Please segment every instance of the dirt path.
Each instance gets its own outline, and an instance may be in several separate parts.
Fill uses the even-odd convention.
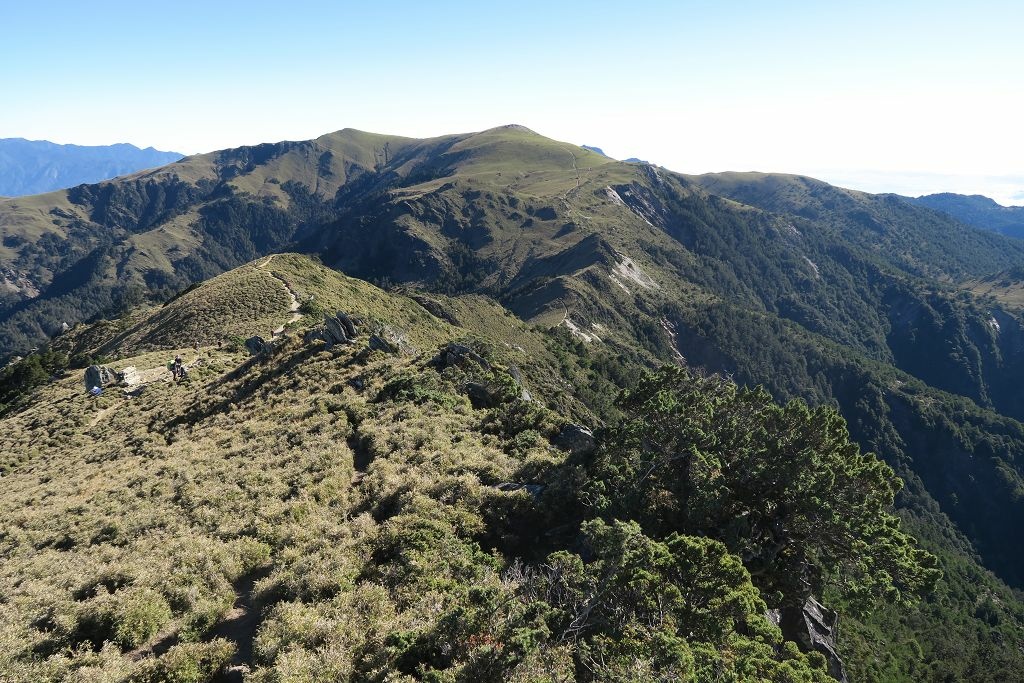
[[[268,273],[280,282],[285,288],[290,298],[289,310],[290,314],[289,320],[274,330],[272,334],[276,336],[282,333],[287,325],[300,319],[303,315],[299,312],[300,304],[296,294],[286,280],[272,271]],[[266,269],[272,261],[275,255],[272,254],[264,261],[256,266],[261,269]]]
[[[236,601],[232,609],[212,631],[210,638],[223,638],[235,644],[236,653],[225,671],[224,680],[241,682],[251,668],[253,643],[260,621],[260,605],[255,602],[253,593],[256,582],[270,573],[271,567],[268,566],[257,570],[235,582]]]

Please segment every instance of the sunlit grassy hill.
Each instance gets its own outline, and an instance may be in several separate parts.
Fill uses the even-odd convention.
[[[529,496],[500,492],[494,485],[531,476],[561,455],[548,441],[559,420],[538,402],[521,415],[507,405],[475,410],[462,388],[465,379],[513,384],[507,367],[518,362],[526,388],[559,404],[573,401],[556,378],[543,342],[498,307],[483,300],[434,300],[455,319],[473,320],[475,332],[436,317],[412,300],[345,277],[302,257],[283,255],[227,273],[147,315],[103,346],[115,368],[135,366],[143,390],[133,397],[113,386],[97,398],[87,395],[79,371],[37,390],[29,406],[3,419],[0,450],[7,455],[0,497],[9,513],[0,524],[0,601],[0,675],[12,681],[137,677],[200,676],[234,660],[254,667],[258,680],[279,680],[279,676],[383,672],[389,662],[365,660],[353,653],[380,651],[387,637],[428,621],[460,570],[432,564],[436,588],[386,590],[385,567],[372,559],[401,527],[386,520],[423,513],[454,534],[481,532],[482,510],[521,506]],[[287,296],[271,297],[259,316],[239,303],[281,283],[280,277],[305,301],[357,316],[366,330],[355,344],[327,351],[322,342],[304,343],[299,331],[319,321],[307,314],[281,335],[274,350],[257,358],[220,341],[286,320]],[[492,362],[446,369],[427,366],[444,342],[468,340]],[[403,331],[413,348],[391,354],[368,349],[367,338],[377,322]],[[177,352],[191,369],[188,382],[173,382],[164,364]],[[507,431],[515,420],[532,420],[541,431]],[[500,585],[500,575],[489,568],[477,580]],[[328,638],[331,650],[318,652],[311,644]],[[168,321],[186,320],[176,335]]]

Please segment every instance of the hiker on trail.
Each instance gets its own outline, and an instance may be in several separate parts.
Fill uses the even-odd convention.
[[[172,375],[175,380],[179,380],[183,378],[185,373],[182,359],[180,355],[177,355],[174,360],[172,371]]]

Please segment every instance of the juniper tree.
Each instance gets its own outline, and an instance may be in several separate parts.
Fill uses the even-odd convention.
[[[894,602],[927,589],[938,579],[935,557],[917,548],[915,540],[901,530],[891,505],[902,483],[889,466],[851,441],[844,419],[830,406],[811,407],[797,399],[780,407],[763,388],[743,388],[720,376],[705,376],[682,368],[666,368],[645,376],[634,390],[623,393],[618,402],[627,419],[611,432],[589,466],[589,478],[581,495],[596,515],[639,521],[646,533],[659,538],[674,532],[717,538],[741,559],[771,603],[798,602],[830,583],[855,605],[863,606],[880,597]]]

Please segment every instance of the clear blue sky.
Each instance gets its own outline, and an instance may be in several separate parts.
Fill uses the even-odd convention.
[[[612,157],[642,157],[679,171],[757,170],[803,173],[870,190],[985,192],[1004,202],[1024,203],[1024,2],[992,1],[741,2],[689,0],[673,2],[315,2],[304,0],[269,2],[54,2],[38,1],[0,4],[0,135],[86,144],[125,142],[190,153],[280,139],[304,139],[344,127],[417,136],[473,131],[515,121],[562,141],[602,146]]]

